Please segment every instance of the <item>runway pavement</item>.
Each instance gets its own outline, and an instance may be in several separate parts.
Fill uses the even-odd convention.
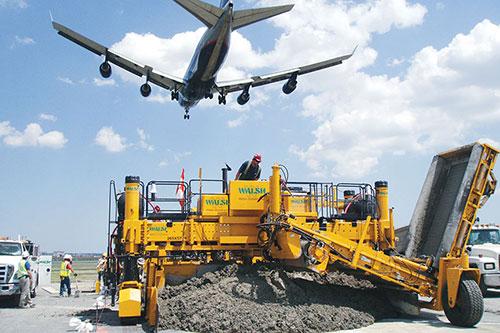
[[[95,308],[96,300],[99,295],[87,292],[91,287],[91,283],[80,283],[79,287],[83,291],[78,298],[72,297],[59,297],[58,284],[53,284],[46,289],[39,288],[38,295],[34,300],[36,307],[28,309],[20,309],[11,307],[7,304],[0,304],[0,321],[1,325],[0,332],[70,332],[75,330],[69,324],[71,319],[88,320],[93,323],[98,322],[97,328],[99,332],[148,332],[149,326],[145,323],[129,326],[122,326],[118,319],[118,306],[110,307],[110,298],[104,299],[106,305],[104,310]],[[393,332],[397,333],[424,332],[428,333],[435,332],[462,332],[466,330],[477,332],[498,332],[500,327],[500,291],[490,291],[489,296],[484,299],[485,311],[481,322],[474,328],[467,329],[455,327],[450,325],[443,312],[423,310],[419,317],[408,317],[383,320],[365,328],[343,332]],[[163,332],[179,332],[172,330],[160,331]]]

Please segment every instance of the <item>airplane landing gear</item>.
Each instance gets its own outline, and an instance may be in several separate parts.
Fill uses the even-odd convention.
[[[190,118],[189,111],[187,108],[185,111],[184,119],[185,119],[189,120]]]
[[[218,103],[221,104],[226,105],[226,97],[223,95],[219,95],[218,98]]]
[[[209,92],[211,93],[206,93],[205,95],[205,99],[209,98],[210,99],[214,98],[213,97],[213,93]]]
[[[178,102],[179,98],[179,92],[177,91],[172,91],[171,94],[171,100],[177,100]]]

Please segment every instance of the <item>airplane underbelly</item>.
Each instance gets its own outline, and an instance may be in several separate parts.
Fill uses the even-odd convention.
[[[200,77],[204,75],[207,77],[214,78],[222,65],[226,57],[228,50],[228,45],[224,42],[222,46],[221,45],[221,50],[213,67],[209,69],[209,62],[214,50],[216,44],[216,40],[212,41],[214,42],[209,43],[203,48],[201,50],[199,54],[197,75],[199,73]]]

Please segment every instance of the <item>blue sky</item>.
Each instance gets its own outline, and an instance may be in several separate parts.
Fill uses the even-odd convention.
[[[49,10],[56,21],[132,59],[148,64],[161,71],[182,77],[203,29],[202,24],[172,1],[60,1],[0,0],[0,58],[2,71],[0,109],[0,172],[3,176],[3,190],[0,196],[1,236],[24,235],[40,243],[44,251],[104,251],[106,244],[108,195],[109,180],[114,179],[121,188],[126,175],[138,175],[144,180],[177,180],[185,167],[186,179],[197,178],[200,167],[205,178],[218,178],[225,162],[234,168],[257,152],[262,154],[263,179],[269,177],[274,161],[286,165],[292,180],[303,181],[360,182],[389,181],[390,205],[395,207],[396,227],[409,222],[432,156],[439,152],[480,140],[500,147],[498,129],[500,122],[500,6],[497,1],[414,1],[392,0],[366,1],[235,1],[236,10],[295,2],[292,12],[233,32],[230,54],[218,79],[234,79],[277,71],[349,53],[355,46],[359,46],[354,56],[340,66],[300,77],[297,91],[284,97],[279,83],[252,90],[250,102],[243,107],[237,106],[234,94],[225,106],[218,106],[215,101],[203,101],[191,111],[191,120],[185,121],[180,106],[170,101],[169,93],[156,88],[147,100],[138,93],[141,80],[114,67],[113,77],[106,80],[99,77],[98,67],[102,59],[58,35],[51,25]],[[496,211],[500,201],[494,196],[479,214],[483,222],[498,222]]]

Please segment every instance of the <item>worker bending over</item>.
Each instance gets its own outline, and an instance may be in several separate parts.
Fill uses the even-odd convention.
[[[29,263],[27,260],[30,254],[26,251],[23,251],[21,260],[18,265],[17,277],[20,281],[21,289],[21,296],[19,304],[19,308],[35,307],[31,300],[31,284],[33,280],[32,275],[30,270],[31,268]]]
[[[257,180],[260,178],[261,170],[260,164],[261,160],[261,155],[259,154],[255,154],[251,161],[245,161],[240,167],[235,177],[235,180]]]
[[[63,260],[61,264],[60,277],[61,282],[60,283],[60,295],[62,298],[65,287],[69,296],[67,297],[71,296],[70,272],[74,274],[75,278],[77,275],[74,271],[71,265],[72,257],[71,255],[67,254],[65,254]]]

